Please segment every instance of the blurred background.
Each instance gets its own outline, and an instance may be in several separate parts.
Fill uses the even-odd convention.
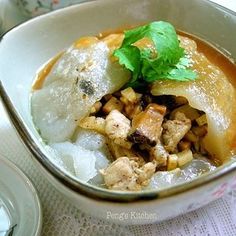
[[[84,2],[87,0],[0,0],[0,35],[14,26],[26,20],[39,15],[64,7],[72,5],[78,3]],[[232,10],[236,11],[236,0],[210,0],[231,9]],[[182,0],[176,0],[177,2]]]
[[[14,26],[26,20],[39,15],[61,8],[86,1],[87,0],[0,0],[0,33],[2,33],[8,30]]]

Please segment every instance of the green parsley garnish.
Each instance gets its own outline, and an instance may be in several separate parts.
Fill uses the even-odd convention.
[[[176,31],[172,25],[167,22],[160,21],[156,22],[153,22],[147,25],[135,28],[131,30],[125,31],[125,37],[120,48],[114,51],[114,55],[119,59],[119,63],[132,72],[132,77],[128,85],[134,87],[138,86],[140,84],[153,82],[157,80],[165,79],[180,81],[185,81],[194,80],[197,78],[197,74],[193,70],[187,69],[189,66],[189,60],[185,53],[183,48],[180,47]],[[134,45],[135,43],[143,38],[147,38],[152,41],[154,47],[156,52],[156,56],[153,56],[153,52],[147,48],[143,48],[141,49]]]

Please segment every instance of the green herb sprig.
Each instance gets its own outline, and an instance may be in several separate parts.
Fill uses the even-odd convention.
[[[157,80],[167,80],[185,81],[194,80],[197,78],[197,74],[190,69],[188,69],[190,62],[183,48],[180,47],[178,38],[174,27],[170,23],[162,21],[154,22],[149,24],[126,31],[125,32],[125,37],[120,48],[115,50],[114,54],[118,59],[120,64],[123,65],[132,72],[132,77],[127,86],[135,87],[144,83],[151,83]],[[152,41],[157,56],[153,57],[153,52],[148,48],[141,49],[134,45],[135,43],[143,38],[147,38]]]

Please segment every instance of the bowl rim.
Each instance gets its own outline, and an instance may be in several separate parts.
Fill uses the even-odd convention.
[[[214,181],[229,175],[234,172],[236,173],[236,161],[232,160],[210,172],[202,175],[199,177],[190,181],[186,182],[170,187],[158,190],[147,190],[138,192],[120,191],[112,191],[107,189],[103,189],[94,185],[82,182],[63,171],[50,161],[41,149],[37,145],[32,138],[27,126],[25,125],[24,121],[14,107],[0,79],[0,94],[4,106],[14,127],[21,139],[32,155],[35,161],[36,161],[51,175],[65,187],[76,193],[78,193],[86,197],[101,201],[110,201],[123,203],[127,202],[132,203],[145,200],[154,200],[166,198],[198,188],[206,185]],[[50,12],[36,17],[17,25],[0,36],[0,42],[10,34],[15,32],[17,30],[22,28],[26,25],[31,24],[45,18],[59,14],[67,13],[72,9],[76,8],[80,9],[84,6],[94,5],[109,2],[109,0],[104,0],[96,1],[92,0],[90,1],[77,4]],[[232,15],[236,16],[236,12],[209,0],[201,0],[201,1],[218,8]]]

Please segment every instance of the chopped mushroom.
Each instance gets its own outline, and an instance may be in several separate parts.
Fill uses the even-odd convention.
[[[132,128],[129,134],[128,139],[132,142],[142,144],[148,144],[152,146],[155,146],[158,141],[161,134],[162,129],[161,127],[166,110],[166,107],[152,103],[148,105],[148,107],[142,112],[141,112],[133,118],[132,123]]]
[[[163,125],[163,132],[162,136],[165,147],[167,151],[172,152],[172,153],[176,151],[177,145],[180,141],[190,129],[191,127],[191,120],[186,117],[184,113],[178,112],[174,115],[174,120],[170,120],[166,121]]]

